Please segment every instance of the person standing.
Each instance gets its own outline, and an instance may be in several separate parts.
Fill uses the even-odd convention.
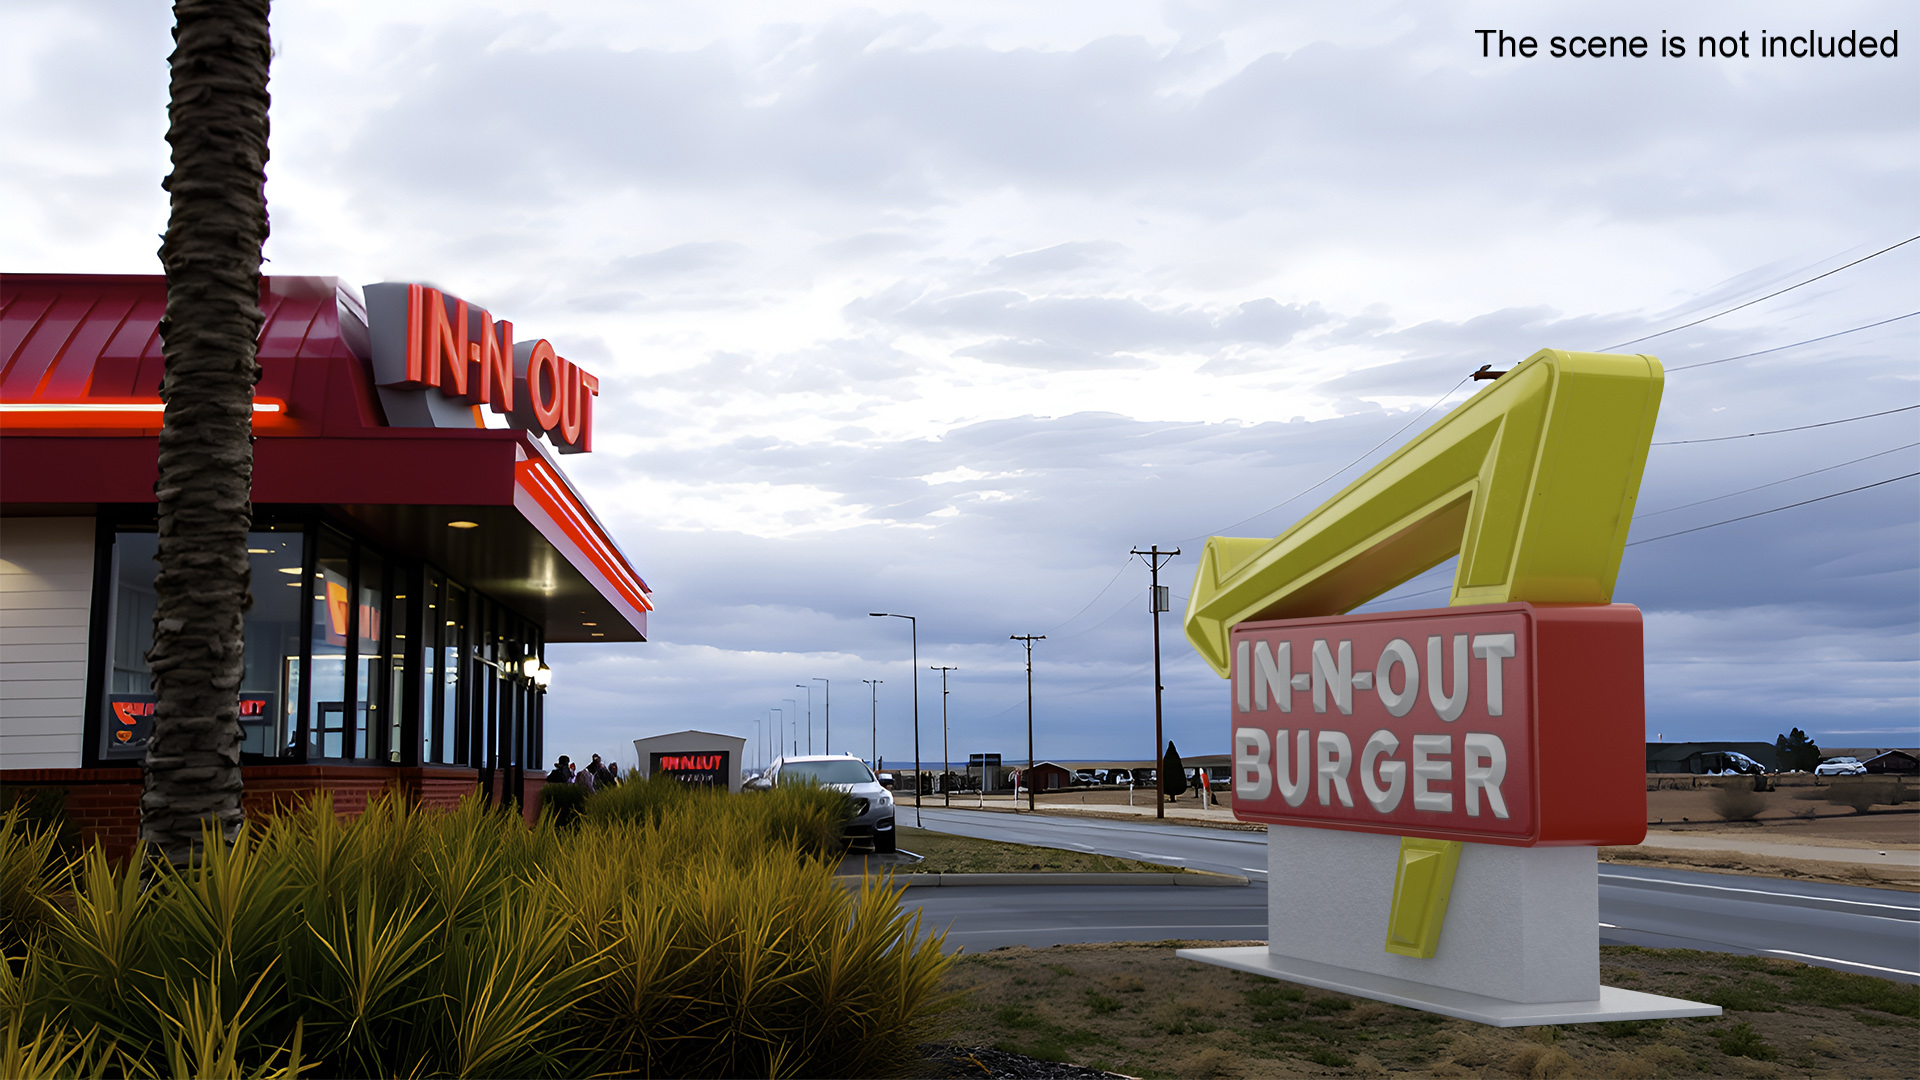
[[[557,759],[554,769],[547,774],[546,779],[548,783],[558,783],[563,784],[572,782],[571,762],[567,755],[562,755]]]

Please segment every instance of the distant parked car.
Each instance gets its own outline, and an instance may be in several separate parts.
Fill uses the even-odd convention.
[[[1710,775],[1766,775],[1770,770],[1754,759],[1736,751],[1722,751],[1708,757],[1717,756],[1720,760],[1708,763],[1719,767],[1709,769]]]
[[[1074,770],[1073,783],[1090,786],[1099,782],[1094,770],[1088,769]]]
[[[1867,771],[1866,767],[1858,758],[1851,756],[1836,756],[1823,761],[1814,771],[1817,776],[1841,776],[1864,775]]]

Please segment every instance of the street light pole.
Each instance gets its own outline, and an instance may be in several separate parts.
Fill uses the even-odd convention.
[[[805,689],[807,707],[806,712],[808,741],[808,754],[814,753],[811,739],[812,732],[811,727],[811,689],[810,684],[793,684],[798,688]]]
[[[915,788],[916,827],[921,827],[921,805],[922,801],[921,786],[922,767],[921,761],[917,682],[917,617],[892,613],[870,613],[870,617],[896,617],[908,620],[911,628],[913,687],[913,714],[915,757]]]
[[[877,688],[884,680],[863,679],[862,682],[870,685],[871,696],[870,709],[871,738],[870,753],[872,766],[877,770],[879,766],[879,760],[877,756]]]
[[[790,729],[792,736],[793,754],[798,757],[798,728],[799,710],[795,699],[781,699],[788,704],[795,706],[788,714]]]
[[[1029,754],[1026,776],[1030,812],[1035,811],[1035,791],[1033,771],[1034,763],[1032,680],[1032,661],[1031,656],[1033,641],[1045,640],[1045,635],[1010,635],[1010,639],[1024,642],[1026,652],[1028,720],[1028,746]]]
[[[1161,658],[1159,614],[1170,609],[1170,604],[1158,583],[1158,573],[1162,566],[1180,553],[1179,548],[1163,552],[1156,544],[1148,552],[1132,548],[1130,555],[1146,557],[1151,573],[1150,608],[1153,619],[1155,732],[1156,819],[1164,819],[1165,764],[1165,747],[1163,729]]]
[[[813,681],[822,681],[824,685],[823,692],[825,711],[823,745],[824,753],[831,754],[831,714],[830,679],[823,677],[813,677]]]
[[[778,728],[780,723],[784,722],[785,718],[784,710],[777,708],[771,708],[768,712],[781,714],[779,718],[773,722],[771,734],[775,740],[776,751],[773,755],[776,757],[782,756],[777,753],[777,747],[782,740],[778,740]]]
[[[949,809],[951,805],[950,785],[946,782],[950,771],[950,745],[948,737],[947,686],[947,672],[958,669],[952,666],[931,666],[928,670],[939,670],[942,676],[942,716],[943,738],[943,760],[940,774],[945,804]]]

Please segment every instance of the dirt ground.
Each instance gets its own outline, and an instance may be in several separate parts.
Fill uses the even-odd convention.
[[[1906,783],[1906,803],[1898,806],[1880,805],[1864,813],[1828,801],[1834,788],[1807,776],[1777,778],[1774,791],[1753,793],[1763,807],[1752,822],[1765,829],[1769,839],[1816,842],[1835,841],[1860,845],[1920,845],[1920,792],[1911,781]],[[1684,778],[1667,779],[1659,789],[1647,791],[1648,826],[1672,829],[1719,829],[1729,824],[1714,807],[1718,793],[1712,782],[1721,778]]]
[[[1599,861],[1624,865],[1662,867],[1716,873],[1813,881],[1915,892],[1920,892],[1920,870],[1895,866],[1874,866],[1788,858],[1731,850],[1707,850],[1677,851],[1643,847],[1630,848],[1604,847],[1599,852]]]
[[[1602,978],[1605,983],[1723,1005],[1725,1018],[1497,1029],[1178,959],[1173,948],[1216,943],[1159,942],[1150,944],[1068,945],[1047,949],[1007,948],[961,957],[947,976],[947,987],[959,994],[940,1038],[1140,1077],[1302,1077],[1313,1076],[1584,1077],[1736,1076],[1912,1077],[1920,1060],[1920,988],[1783,961],[1675,950],[1602,947]]]

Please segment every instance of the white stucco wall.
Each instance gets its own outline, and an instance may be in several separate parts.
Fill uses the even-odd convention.
[[[77,768],[82,765],[82,740],[94,563],[94,520],[90,518],[7,518],[0,519],[0,769]]]

